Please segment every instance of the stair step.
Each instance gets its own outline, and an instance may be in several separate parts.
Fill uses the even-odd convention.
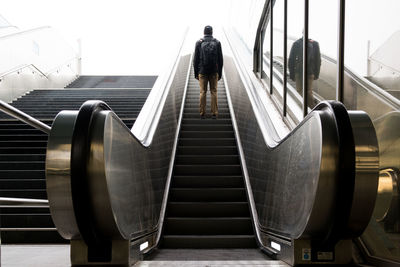
[[[12,123],[8,124],[2,124],[0,125],[0,129],[35,129],[35,128],[27,124],[15,124]]]
[[[166,235],[252,235],[253,233],[251,218],[249,217],[227,217],[205,218],[190,218],[172,217],[168,217],[165,222],[166,223],[164,231]]]
[[[21,135],[16,134],[12,135],[0,135],[0,140],[3,141],[3,140],[6,141],[6,140],[11,141],[47,141],[48,137],[49,136],[45,134],[31,135]]]
[[[2,228],[40,228],[55,227],[53,222],[49,214],[2,214],[1,217]]]
[[[256,247],[256,244],[254,235],[164,235],[163,240],[163,247],[166,248],[243,248]]]
[[[47,147],[47,141],[37,141],[31,140],[29,141],[0,141],[0,147],[24,147],[28,148],[31,147]]]
[[[17,188],[19,189],[1,189],[0,192],[0,197],[9,197],[24,198],[43,199],[47,199],[47,191],[44,189],[23,189]]]
[[[171,217],[248,217],[250,213],[249,212],[248,202],[169,202],[168,205],[167,215]]]
[[[44,179],[45,177],[45,170],[0,170],[0,177],[6,179],[36,179],[34,178]]]
[[[36,161],[45,161],[46,155],[44,154],[5,154],[7,155],[2,154],[1,156],[0,154],[0,162],[11,161],[31,161],[29,162]]]
[[[5,114],[0,114],[0,164],[0,196],[7,197],[17,197],[47,199],[45,175],[45,167],[46,151],[48,135]],[[68,90],[35,90],[13,101],[12,105],[39,119],[48,125],[52,124],[53,118],[62,110],[78,110],[83,102],[90,99],[97,99],[106,102],[128,127],[132,126],[144,103],[150,90],[109,89],[103,90],[90,89]],[[2,243],[65,243],[57,232],[51,218],[49,208],[1,208]]]
[[[2,147],[4,148],[0,148],[0,154],[41,154],[45,155],[46,153],[46,147],[28,147],[30,148],[22,147]]]
[[[45,179],[8,179],[0,178],[0,187],[2,190],[9,189],[42,189],[46,188],[46,183]]]
[[[193,202],[197,201],[201,202],[208,201],[215,202],[219,201],[228,202],[242,202],[246,201],[246,193],[244,188],[170,188],[170,200],[176,202],[180,201],[181,202]]]
[[[44,170],[45,168],[45,162],[43,161],[0,161],[0,170]]]
[[[46,214],[50,215],[50,211],[49,208],[35,208],[29,207],[31,208],[12,207],[8,207],[6,208],[0,208],[1,214],[1,215],[10,214],[8,215],[17,214],[17,215],[20,214]]]
[[[42,230],[37,228],[33,231],[30,229],[24,230],[19,228],[17,231],[13,230],[2,229],[1,238],[2,244],[60,244],[65,243],[65,244],[69,243],[69,240],[66,240],[61,237],[55,228],[46,228]]]
[[[36,134],[42,134],[44,133],[39,130],[35,129],[19,129],[17,132],[19,134],[29,135]],[[15,129],[0,129],[0,135],[11,135],[16,134],[16,131]]]

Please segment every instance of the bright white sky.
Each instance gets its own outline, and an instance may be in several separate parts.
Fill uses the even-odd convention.
[[[176,45],[176,40],[181,38],[184,29],[189,26],[199,31],[198,38],[202,36],[203,27],[208,24],[215,26],[222,25],[229,11],[230,0],[132,0],[70,0],[66,1],[56,0],[1,0],[1,14],[12,24],[22,29],[29,29],[41,26],[52,26],[77,50],[77,39],[82,39],[83,74],[106,74],[110,75],[157,74],[162,70],[166,60]]]
[[[54,27],[73,47],[77,48],[77,39],[82,38],[83,74],[121,74],[159,74],[163,69],[184,29],[189,26],[198,34],[196,38],[201,37],[204,26],[210,24],[215,28],[224,24],[227,20],[232,1],[246,6],[246,0],[98,0],[1,0],[1,14],[12,24],[24,30],[47,25]],[[346,54],[346,65],[361,73],[366,71],[367,44],[370,40],[372,53],[396,31],[400,29],[400,21],[398,17],[400,0],[380,0],[380,5],[374,5],[374,0],[353,0],[347,2]],[[322,23],[311,23],[310,36],[320,42],[323,52],[334,57],[336,54],[337,0],[311,0],[310,5],[310,20]],[[301,1],[291,0],[289,6],[289,31],[298,29],[295,35],[300,35],[301,25],[296,18],[301,8]]]

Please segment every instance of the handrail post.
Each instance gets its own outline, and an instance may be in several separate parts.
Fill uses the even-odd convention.
[[[308,46],[309,26],[309,0],[305,0],[304,3],[304,24],[303,45],[303,74],[302,72],[303,79],[302,83],[303,87],[303,116],[306,117],[308,113],[308,60],[307,62],[308,54]]]
[[[283,55],[284,61],[283,65],[284,69],[283,76],[283,117],[286,117],[287,113],[287,0],[284,0],[284,21],[283,48]]]
[[[344,92],[344,66],[345,32],[345,4],[346,4],[345,0],[338,0],[339,9],[339,13],[338,15],[339,19],[338,26],[338,43],[337,66],[337,81],[336,100],[342,102],[343,104],[344,96],[343,98]]]
[[[269,63],[270,71],[269,76],[270,80],[269,82],[270,88],[270,93],[272,96],[273,92],[273,4],[271,0],[270,3],[270,65]]]

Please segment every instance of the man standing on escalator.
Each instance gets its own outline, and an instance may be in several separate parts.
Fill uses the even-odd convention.
[[[223,59],[221,44],[216,38],[213,38],[213,30],[211,26],[206,26],[204,29],[204,38],[203,38],[196,42],[193,64],[194,64],[194,75],[197,80],[199,80],[200,90],[200,115],[201,119],[205,119],[206,109],[206,96],[208,83],[210,87],[211,97],[211,108],[212,118],[216,119],[218,115],[217,94],[217,86],[218,80],[220,80],[222,75]]]

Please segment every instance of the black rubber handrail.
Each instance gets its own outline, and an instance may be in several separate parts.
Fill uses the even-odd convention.
[[[81,235],[88,247],[88,261],[111,261],[111,241],[102,235],[100,231],[96,228],[96,224],[93,220],[94,216],[89,197],[89,187],[86,179],[87,173],[87,164],[90,152],[90,147],[91,125],[93,118],[97,112],[104,110],[112,110],[105,102],[94,100],[84,102],[80,109],[75,122],[71,144],[71,186],[73,205],[77,224]]]

